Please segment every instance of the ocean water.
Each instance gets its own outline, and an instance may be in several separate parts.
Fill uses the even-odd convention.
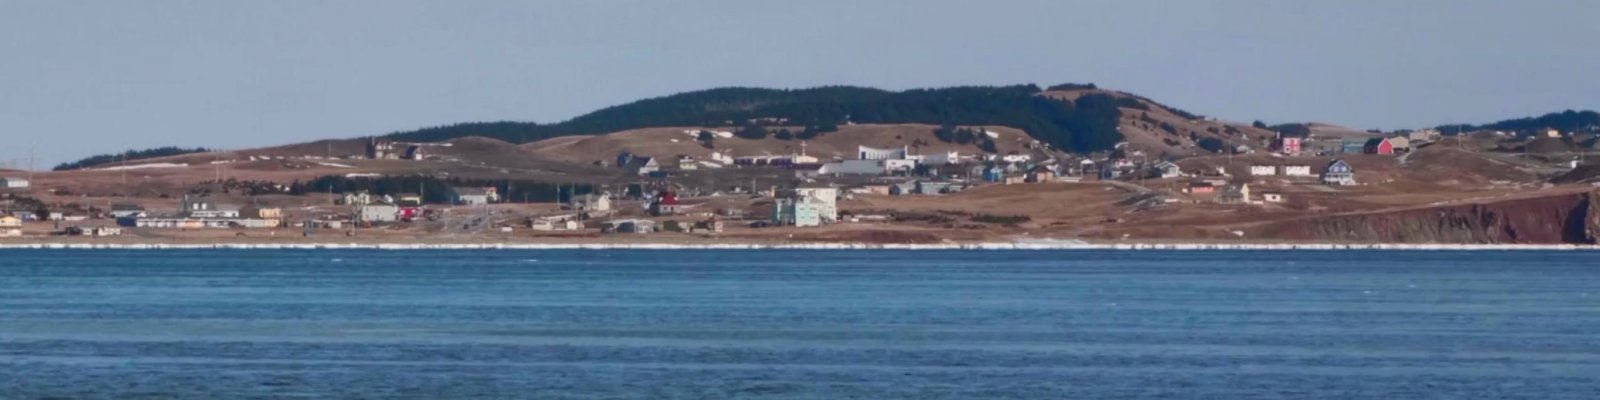
[[[680,398],[841,399],[1593,399],[1600,398],[1600,254],[1590,252],[1170,251],[581,251],[175,250],[143,251],[0,250],[0,399],[160,399],[277,398],[548,399]]]

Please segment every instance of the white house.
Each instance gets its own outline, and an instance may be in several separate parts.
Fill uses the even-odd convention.
[[[1272,165],[1250,165],[1250,176],[1272,176],[1277,175],[1277,167]]]
[[[921,163],[929,165],[936,165],[961,164],[961,157],[957,151],[949,151],[945,152],[923,155]]]
[[[1173,178],[1182,177],[1183,173],[1180,167],[1174,163],[1166,161],[1162,161],[1153,167],[1161,178]]]
[[[0,177],[0,188],[27,188],[30,186],[30,182],[26,179],[14,177]]]
[[[602,194],[586,194],[572,197],[569,202],[568,209],[575,211],[611,211],[611,204],[609,196]]]
[[[378,203],[373,203],[359,206],[356,212],[356,219],[358,222],[379,223],[387,223],[399,221],[400,211],[398,206],[392,204]]]
[[[1287,165],[1283,167],[1283,173],[1285,176],[1298,177],[1310,177],[1315,176],[1312,172],[1311,165]]]
[[[491,203],[498,197],[491,188],[467,187],[451,187],[450,192],[453,204],[462,205],[485,205]]]
[[[181,213],[184,217],[205,219],[208,218],[219,218],[223,219],[232,218],[237,218],[240,216],[239,209],[235,206],[220,204],[216,203],[205,197],[192,197],[188,195],[184,195],[180,204]]]

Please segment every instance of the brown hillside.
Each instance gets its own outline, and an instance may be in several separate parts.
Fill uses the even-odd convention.
[[[576,136],[555,138],[521,145],[539,158],[587,163],[612,159],[620,152],[625,151],[652,157],[669,157],[682,154],[702,158],[708,158],[713,150],[704,147],[683,131],[704,129],[727,132],[730,128],[671,127],[638,129],[595,136]],[[981,151],[973,144],[963,145],[941,142],[934,135],[935,126],[918,124],[895,125],[859,125],[841,126],[838,131],[824,134],[805,143],[807,154],[823,160],[836,159],[855,159],[858,145],[883,148],[913,145],[914,152],[923,153],[954,151],[970,154]],[[800,153],[801,140],[781,140],[774,138],[755,140],[733,137],[714,139],[713,146],[716,150],[729,152],[733,156],[787,155]],[[1027,151],[1027,145],[1034,140],[1019,129],[991,126],[984,129],[1001,134],[995,141],[1000,153]]]
[[[1084,89],[1082,90],[1048,91],[1040,95],[1063,100],[1074,100],[1088,94],[1103,94],[1115,97],[1135,99],[1148,109],[1123,108],[1119,128],[1132,149],[1146,151],[1153,156],[1180,157],[1201,154],[1206,152],[1198,148],[1197,139],[1217,138],[1230,146],[1247,145],[1257,149],[1269,146],[1276,133],[1248,125],[1209,119],[1188,119],[1149,99],[1124,92],[1099,89]]]

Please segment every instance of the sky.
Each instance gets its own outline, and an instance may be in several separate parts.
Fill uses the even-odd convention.
[[[1303,0],[1102,0],[840,0],[302,1],[112,1],[0,0],[0,136],[0,167],[26,167],[32,147],[38,169],[94,154],[170,145],[234,149],[378,134],[461,122],[499,120],[558,122],[602,107],[685,91],[727,86],[794,88],[842,84],[898,89],[960,85],[1085,82],[1140,94],[1198,114],[1239,121],[1328,122],[1359,128],[1399,129],[1459,122],[1486,122],[1568,109],[1600,109],[1600,1],[1584,0]]]

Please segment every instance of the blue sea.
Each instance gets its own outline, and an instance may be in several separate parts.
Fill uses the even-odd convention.
[[[625,399],[1597,399],[1600,388],[1600,254],[1587,252],[1170,251],[668,251],[90,250],[0,250],[0,399]]]

